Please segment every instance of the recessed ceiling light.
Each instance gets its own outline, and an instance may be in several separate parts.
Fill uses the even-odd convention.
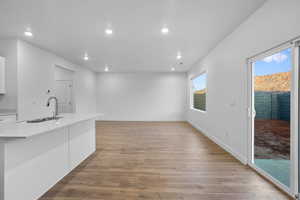
[[[178,61],[179,60],[183,57],[182,56],[180,52],[178,52],[176,57]]]
[[[33,35],[33,34],[29,28],[28,27],[24,33],[24,35],[28,37],[32,37]]]
[[[175,71],[175,68],[173,67],[172,66],[171,71]]]
[[[86,53],[83,58],[85,61],[89,60],[89,58],[87,54],[88,53]]]
[[[107,35],[112,35],[113,34],[113,30],[109,28],[105,29],[106,36]]]
[[[110,71],[109,70],[108,66],[105,66],[104,71],[106,72]]]
[[[163,27],[161,30],[161,33],[164,34],[168,34],[169,33],[169,29],[167,27]]]

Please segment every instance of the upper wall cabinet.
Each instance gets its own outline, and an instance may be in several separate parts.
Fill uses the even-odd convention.
[[[5,59],[4,57],[0,57],[0,94],[5,94],[6,90],[5,89]]]

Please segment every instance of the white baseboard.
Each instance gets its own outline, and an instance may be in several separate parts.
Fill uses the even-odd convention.
[[[230,147],[222,142],[217,138],[215,136],[209,135],[207,131],[204,130],[194,123],[188,120],[189,125],[190,124],[199,131],[199,132],[207,137],[222,148],[233,156],[242,163],[242,164],[247,165],[247,158],[236,152]]]

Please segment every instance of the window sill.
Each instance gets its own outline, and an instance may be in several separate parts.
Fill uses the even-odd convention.
[[[190,108],[190,110],[198,112],[205,114],[208,112],[206,111],[205,111],[193,108]]]

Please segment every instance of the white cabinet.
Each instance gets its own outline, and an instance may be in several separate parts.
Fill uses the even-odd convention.
[[[70,170],[72,170],[96,150],[95,139],[95,123],[93,120],[89,120],[84,122],[78,123],[74,125],[69,128],[69,135],[70,133],[69,140],[70,162]]]
[[[5,59],[4,57],[0,57],[0,94],[5,94],[6,90],[5,92]]]
[[[89,120],[77,122],[66,127],[61,128],[38,135],[23,139],[11,140],[0,140],[0,200],[36,200],[82,162],[96,150],[95,135],[95,119],[89,119]]]
[[[42,135],[22,140],[15,140],[5,144],[5,150],[6,160],[4,171],[5,169],[5,185],[4,200],[36,200],[48,190],[69,172],[68,162],[69,158],[68,151],[68,128],[64,128],[46,133]]]

